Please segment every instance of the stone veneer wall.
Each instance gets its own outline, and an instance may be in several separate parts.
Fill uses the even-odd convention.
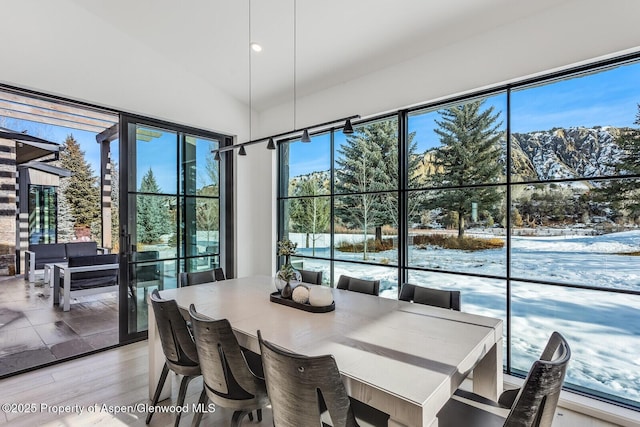
[[[16,153],[15,142],[12,140],[0,139],[0,276],[15,275],[16,223]]]

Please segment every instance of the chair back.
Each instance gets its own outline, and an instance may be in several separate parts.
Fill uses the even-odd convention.
[[[221,281],[226,280],[225,274],[223,269],[219,267],[213,269],[215,281]]]
[[[305,270],[299,269],[301,270],[297,270],[301,273],[302,282],[312,284],[321,285],[322,283],[322,271],[317,271]]]
[[[542,354],[541,358],[534,363],[528,375],[515,400],[511,410],[504,425],[506,427],[551,427],[566,372],[567,366],[571,356],[571,351],[567,342],[561,334],[554,332],[550,338]]]
[[[250,410],[262,408],[269,403],[265,387],[264,380],[256,376],[250,369],[227,319],[213,320],[198,313],[192,303],[189,310],[197,349],[206,392],[210,400],[215,404],[235,410]]]
[[[209,283],[216,281],[214,273],[214,270],[203,270],[205,271],[189,272],[180,273],[180,286],[188,286]]]
[[[109,264],[119,264],[119,254],[111,254],[95,255],[89,255],[70,257],[68,260],[68,267],[79,267]],[[114,284],[117,283],[119,270],[117,267],[109,270],[100,270],[80,272],[75,272],[71,273],[71,279],[72,283],[79,280],[98,279],[103,279],[107,278],[113,282]]]
[[[357,427],[350,401],[343,383],[334,358],[330,355],[310,357],[287,352],[263,339],[259,330],[258,335],[264,368],[266,383],[272,406],[274,425],[280,427],[321,426],[321,407],[326,406],[334,427]]]
[[[338,281],[337,288],[340,289],[345,289],[351,291],[363,293],[378,296],[379,294],[380,280],[368,280],[360,279],[344,275],[341,275]]]
[[[197,366],[199,360],[195,344],[188,330],[186,322],[179,310],[175,300],[163,300],[159,294],[158,290],[154,289],[150,297],[163,350],[168,363],[173,369],[172,365],[183,366]]]
[[[83,242],[66,243],[65,245],[66,257],[68,258],[80,256],[95,255],[98,253],[97,242],[93,241]]]
[[[401,289],[399,300],[407,301],[460,311],[461,307],[461,296],[460,291],[446,290],[436,289],[413,285],[414,284],[404,284]]]

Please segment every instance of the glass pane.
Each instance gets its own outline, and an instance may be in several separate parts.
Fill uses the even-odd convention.
[[[313,135],[311,143],[302,143],[298,141],[288,143],[281,145],[281,168],[280,173],[281,191],[282,197],[305,195],[316,195],[327,194],[331,191],[329,187],[330,178],[331,154],[330,145],[331,137],[329,133]]]
[[[186,266],[186,270],[184,271],[192,272],[208,270],[219,267],[219,256],[203,256],[201,257],[189,258],[185,260]]]
[[[636,203],[640,180],[621,180],[582,182],[571,182],[512,186],[512,193],[512,276],[524,278],[609,288],[638,289],[640,279],[637,274],[637,259],[640,236],[637,231],[637,216],[628,207]]]
[[[573,352],[564,385],[597,394],[603,393],[616,400],[626,401],[637,406],[640,402],[640,377],[638,373],[638,355],[640,351],[640,300],[638,296],[599,291],[584,290],[517,282],[512,282],[512,367],[526,374],[534,360],[539,357],[552,331],[559,331],[568,341]]]
[[[302,198],[288,199],[283,201],[285,217],[285,235],[293,242],[298,244],[297,249],[297,253],[313,256],[330,257],[330,197],[306,197]]]
[[[354,127],[354,133],[350,135],[335,133],[335,193],[354,193],[398,189],[398,131],[397,118],[381,121],[368,123]]]
[[[176,198],[167,196],[139,195],[129,195],[129,226],[132,233],[131,238],[133,247],[140,252],[153,250],[159,252],[161,259],[177,257]]]
[[[186,256],[195,256],[210,253],[218,253],[219,249],[219,199],[197,198],[188,197],[185,201],[185,209],[184,213],[185,219]]]
[[[335,215],[335,230],[334,243],[336,259],[345,259],[386,264],[398,264],[397,211],[397,193],[390,193],[347,195],[336,197],[334,209]]]
[[[511,93],[512,171],[512,182],[524,181],[583,178],[617,175],[615,164],[619,161],[621,153],[619,139],[629,127],[637,127],[638,100],[640,100],[640,63],[618,66],[613,69],[544,84],[515,91]]]
[[[136,160],[135,169],[136,173],[130,175],[134,180],[131,184],[131,188],[136,188],[138,192],[147,193],[154,193],[177,194],[177,162],[178,142],[177,133],[155,128],[140,126],[136,126],[136,142],[135,151],[129,155]]]
[[[186,136],[183,163],[185,182],[184,180],[183,192],[188,195],[218,196],[219,192],[219,178],[218,171],[220,163],[214,160],[214,155],[210,152],[219,148],[219,141],[215,140],[205,139],[192,136]]]
[[[409,188],[432,187],[445,187],[506,182],[505,168],[506,94],[502,93],[491,97],[469,101],[465,103],[435,110],[427,110],[410,114],[408,121],[409,141],[408,177]]]
[[[146,330],[148,329],[148,314],[147,295],[155,288],[160,290],[177,288],[176,260],[156,261],[152,261],[161,255],[156,251],[147,251],[145,252],[134,252],[131,259],[134,263],[129,263],[130,288],[129,293],[133,290],[135,297],[129,308],[129,319],[128,332],[133,333]]]
[[[506,208],[506,196],[504,187],[476,187],[451,190],[440,190],[416,191],[408,193],[409,206],[422,206],[415,223],[410,224],[408,236],[408,254],[409,266],[500,276],[506,275],[506,255],[505,232],[503,225]]]
[[[345,275],[361,279],[372,280],[380,280],[380,292],[379,296],[384,298],[397,299],[398,292],[397,288],[398,278],[398,269],[394,268],[376,265],[353,263],[346,263],[334,262],[334,271],[333,288],[338,282],[340,275]]]

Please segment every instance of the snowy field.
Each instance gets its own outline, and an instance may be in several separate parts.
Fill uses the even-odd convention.
[[[517,282],[512,282],[512,367],[526,372],[541,352],[552,331],[557,330],[567,338],[572,348],[572,356],[565,383],[605,393],[640,404],[640,296]],[[618,254],[640,250],[640,230],[596,236],[512,237],[512,277],[601,287],[640,291],[640,257]],[[506,281],[428,272],[410,272],[410,282],[426,286],[457,289],[462,292],[462,311],[501,318],[506,322]],[[410,266],[500,276],[506,275],[506,249],[469,252],[432,248],[420,249],[409,247]],[[395,267],[335,262],[335,278],[341,274],[381,280],[381,297],[397,298],[397,271]],[[304,259],[304,268],[322,270],[325,278],[329,278],[329,265],[327,261]],[[386,251],[371,255],[370,261],[396,263],[397,251]],[[311,255],[311,249],[304,248],[304,234],[290,234],[291,239],[299,242],[299,254]],[[336,253],[341,259],[362,260],[362,254]],[[316,256],[329,257],[329,247],[316,249]],[[355,236],[345,235],[344,240]]]

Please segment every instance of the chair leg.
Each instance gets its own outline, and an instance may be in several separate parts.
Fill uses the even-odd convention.
[[[198,406],[202,408],[203,407],[204,407],[208,399],[205,389],[203,388],[198,402]],[[192,427],[198,427],[202,418],[203,413],[201,412],[196,412],[194,415],[192,422]]]
[[[246,411],[235,411],[233,414],[231,422],[231,427],[240,427],[242,420],[246,414],[247,415],[250,412]]]
[[[169,368],[165,361],[165,363],[156,389],[151,406],[154,407],[157,405],[161,392],[167,377],[169,370]],[[150,412],[147,416],[146,420],[146,424],[149,424],[154,412]]]
[[[248,415],[249,420],[252,422],[253,422],[253,416],[252,412],[249,412]]]
[[[257,409],[257,418],[258,422],[261,422],[262,420],[262,409]]]
[[[190,380],[194,378],[193,376],[184,376],[181,382],[177,403],[178,408],[179,407],[183,406],[186,394],[187,387]],[[174,427],[178,427],[182,412],[181,410],[178,410],[176,416],[175,424]]]

